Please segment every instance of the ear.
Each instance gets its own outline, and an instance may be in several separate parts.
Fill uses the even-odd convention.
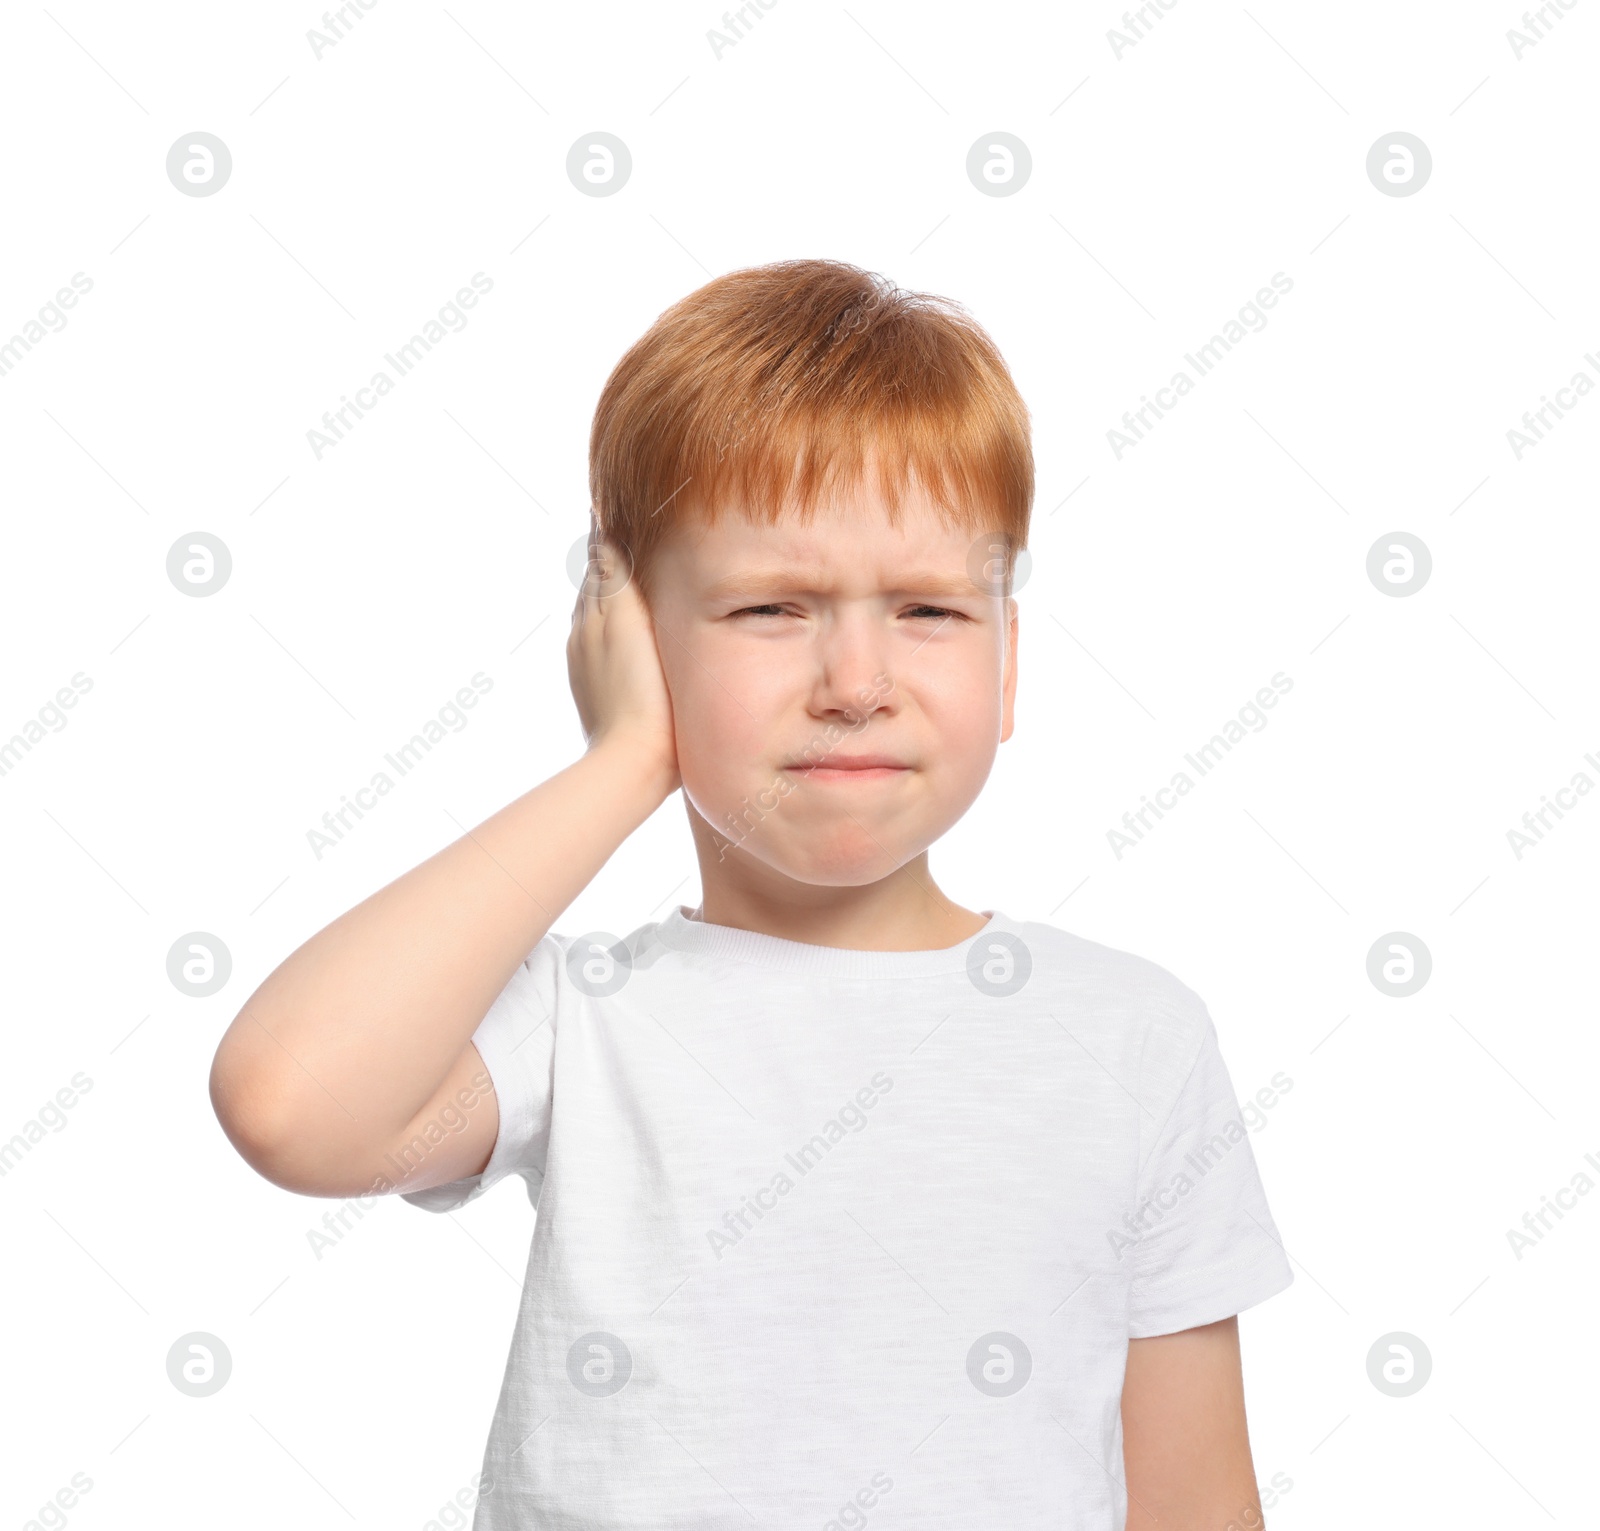
[[[1003,682],[1003,710],[1000,742],[1005,742],[1011,737],[1014,727],[1014,703],[1017,675],[1018,607],[1015,597],[1007,596],[1007,646]]]

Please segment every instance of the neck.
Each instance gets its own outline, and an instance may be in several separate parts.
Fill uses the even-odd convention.
[[[708,923],[754,931],[795,942],[860,950],[928,950],[952,946],[977,933],[988,917],[954,903],[931,877],[926,850],[879,881],[849,887],[804,883],[783,874],[747,853],[715,839],[697,812],[686,802],[701,869],[702,901],[693,917]]]

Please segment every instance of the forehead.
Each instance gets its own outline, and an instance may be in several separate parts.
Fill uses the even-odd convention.
[[[892,523],[886,505],[874,494],[859,491],[848,496],[825,498],[807,518],[789,507],[770,522],[752,517],[736,506],[725,506],[713,521],[687,520],[675,526],[662,542],[659,555],[679,577],[700,588],[736,580],[784,581],[814,589],[841,588],[856,583],[878,583],[887,577],[948,578],[949,593],[958,593],[967,580],[969,554],[979,534],[976,526],[955,526],[921,493],[903,496],[896,521]]]

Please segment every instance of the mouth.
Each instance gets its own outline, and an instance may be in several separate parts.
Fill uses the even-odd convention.
[[[887,755],[848,755],[832,754],[815,763],[785,765],[782,769],[808,781],[823,782],[861,782],[890,780],[909,773],[909,766]]]

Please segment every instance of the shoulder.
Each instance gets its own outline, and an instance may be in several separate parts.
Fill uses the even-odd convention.
[[[1015,920],[1012,925],[1027,947],[1041,991],[1064,1004],[1137,1072],[1141,1099],[1171,1099],[1187,1078],[1203,1046],[1213,1037],[1212,1020],[1203,998],[1169,968],[1143,954],[1101,943],[1044,922]]]
[[[1091,997],[1111,1002],[1127,1002],[1192,1019],[1196,1010],[1205,1010],[1199,995],[1170,969],[1143,954],[1101,943],[1050,924],[1036,921],[1010,921],[1009,926],[1020,934],[1027,947],[1036,970],[1057,984],[1063,982]]]
[[[553,967],[562,968],[578,964],[585,959],[607,955],[620,964],[631,965],[647,957],[661,946],[655,936],[661,922],[650,922],[622,936],[607,930],[573,929],[566,932],[550,929],[536,944],[525,960],[525,965],[533,966],[542,962]]]
[[[565,932],[551,930],[544,935],[525,959],[523,966],[553,989],[573,988],[592,995],[618,986],[610,980],[613,974],[628,974],[653,966],[670,948],[657,937],[662,921],[648,922],[622,935],[606,930],[573,929]]]

